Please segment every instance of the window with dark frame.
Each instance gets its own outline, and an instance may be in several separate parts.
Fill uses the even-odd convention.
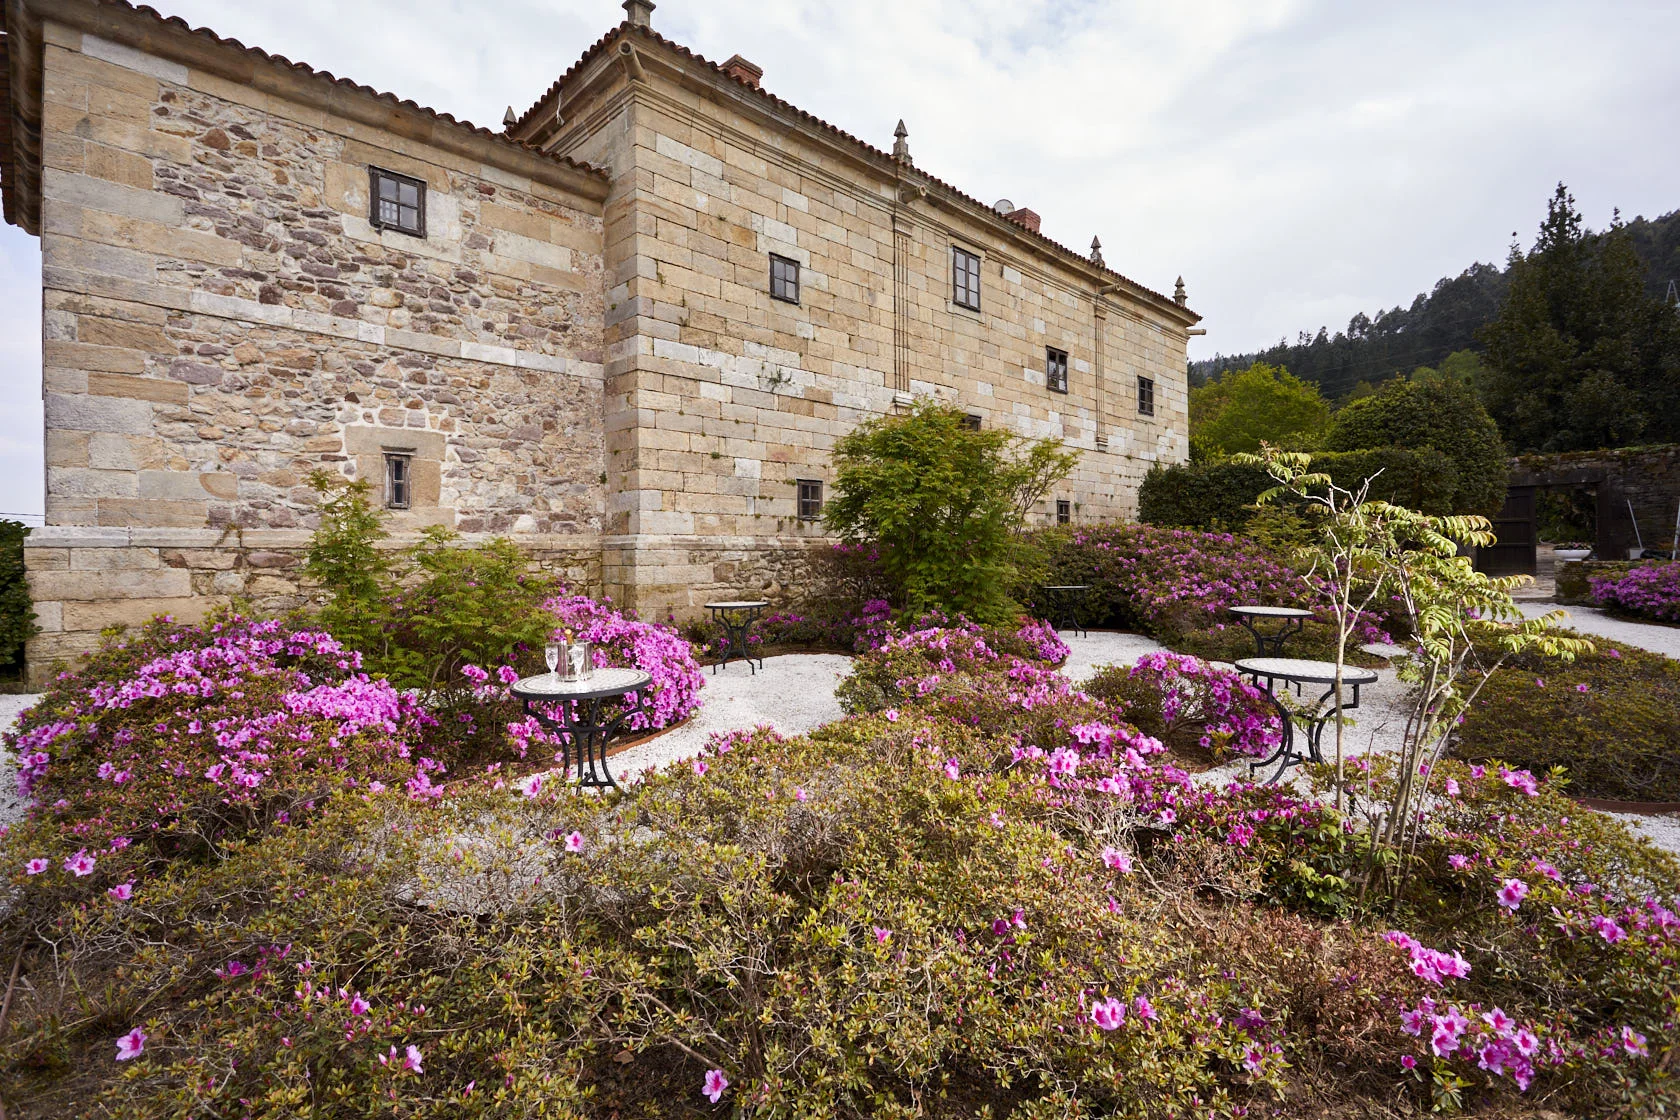
[[[1140,376],[1137,379],[1137,401],[1138,413],[1142,415],[1154,415],[1155,410],[1154,395],[1154,380]]]
[[[801,479],[797,481],[798,497],[798,519],[803,520],[817,520],[821,518],[823,505],[823,481]]]
[[[978,431],[982,429],[983,417],[978,414],[966,414],[961,421],[961,427],[968,430]]]
[[[800,303],[800,266],[797,261],[774,254],[770,254],[770,293],[773,299],[796,304]]]
[[[1071,523],[1071,505],[1070,501],[1064,500],[1056,500],[1056,523],[1059,525],[1065,525]]]
[[[386,475],[385,504],[386,508],[403,510],[411,508],[412,494],[411,455],[396,453],[387,453],[385,457]]]
[[[1068,355],[1064,350],[1046,347],[1046,385],[1049,390],[1062,393],[1068,393]]]
[[[376,228],[393,230],[418,237],[425,237],[425,183],[421,180],[370,166],[370,224]]]
[[[959,306],[976,311],[980,311],[980,257],[963,249],[953,247],[952,253],[953,269],[953,302]]]

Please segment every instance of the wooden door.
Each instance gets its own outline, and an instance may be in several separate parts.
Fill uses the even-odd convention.
[[[1492,520],[1497,541],[1494,545],[1477,550],[1476,568],[1489,575],[1536,574],[1536,525],[1535,486],[1515,486],[1508,490],[1504,506]]]

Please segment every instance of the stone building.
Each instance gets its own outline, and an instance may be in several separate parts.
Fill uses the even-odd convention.
[[[861,421],[931,395],[957,403],[979,424],[1061,439],[1084,451],[1078,471],[1039,511],[1043,519],[1092,520],[1130,515],[1144,470],[1187,455],[1186,342],[1198,319],[1184,301],[1148,289],[1041,235],[1035,212],[985,204],[915,167],[901,122],[891,152],[872,147],[769,93],[746,59],[713,64],[654,32],[643,0],[527,110],[495,133],[115,0],[6,0],[0,171],[5,218],[42,239],[47,523],[31,536],[26,556],[42,632],[29,651],[34,670],[92,647],[100,628],[164,611],[187,617],[239,595],[268,610],[293,605],[317,497],[304,479],[318,466],[372,481],[398,534],[431,524],[514,538],[548,567],[645,610],[687,610],[720,593],[780,591],[824,537],[818,520],[833,442]]]

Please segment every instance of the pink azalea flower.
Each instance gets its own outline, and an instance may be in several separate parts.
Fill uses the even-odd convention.
[[[697,775],[703,775],[708,771],[708,766],[702,759],[696,758],[692,764],[693,772]]]
[[[142,1054],[148,1035],[139,1027],[135,1027],[116,1041],[116,1060],[123,1061],[132,1059]]]
[[[1170,807],[1162,809],[1158,817],[1160,823],[1164,825],[1170,825],[1176,821],[1176,811]]]
[[[1512,878],[1504,880],[1498,895],[1498,901],[1500,905],[1514,912],[1529,892],[1528,886],[1521,880]]]
[[[1092,1004],[1091,1019],[1097,1027],[1105,1031],[1115,1030],[1122,1025],[1126,1012],[1125,1006],[1118,998],[1110,997],[1108,999]]]
[[[95,859],[87,854],[84,848],[64,861],[63,867],[78,877],[83,877],[91,873],[95,867]]]
[[[1243,1062],[1244,1067],[1251,1073],[1259,1073],[1262,1067],[1265,1052],[1258,1047],[1250,1046],[1245,1051]]]
[[[883,714],[886,719],[890,722],[896,722],[899,717],[899,712],[895,709],[887,709]]]
[[[1455,870],[1463,870],[1471,863],[1470,858],[1462,854],[1454,853],[1448,856],[1449,866]]]
[[[1536,678],[1536,683],[1537,687],[1541,688],[1545,688],[1545,682],[1543,678]]]
[[[564,848],[567,852],[580,853],[584,850],[585,842],[583,835],[577,831],[573,831],[564,838]]]
[[[1109,868],[1118,870],[1124,873],[1130,873],[1133,869],[1133,862],[1129,855],[1110,846],[1105,846],[1101,854],[1102,862]]]
[[[1445,783],[1445,787],[1446,793],[1450,796],[1455,797],[1459,796],[1461,792],[1461,788],[1459,783],[1456,779],[1448,778]]]
[[[543,786],[544,779],[542,774],[536,773],[528,776],[517,783],[517,787],[525,797],[530,798],[538,796]]]
[[[1416,1059],[1411,1055],[1407,1054],[1402,1056],[1401,1060],[1401,1064],[1403,1068],[1409,1071],[1414,1069],[1416,1065]]]
[[[1595,916],[1591,923],[1596,932],[1608,943],[1615,944],[1625,939],[1627,935],[1623,927],[1612,918],[1605,916]]]
[[[730,1083],[721,1069],[711,1069],[706,1072],[701,1095],[706,1096],[714,1105],[718,1102]]]
[[[354,1017],[366,1016],[370,1014],[371,1006],[360,994],[356,992],[349,1001],[349,1013]]]
[[[403,1068],[418,1073],[423,1073],[421,1050],[415,1045],[411,1044],[406,1047],[406,1053],[402,1064]]]
[[[129,881],[117,885],[107,890],[107,894],[112,898],[119,901],[127,901],[133,897],[133,882]]]
[[[1621,1030],[1621,1043],[1623,1048],[1630,1057],[1648,1057],[1647,1037],[1628,1026],[1624,1026]]]
[[[808,799],[807,793],[801,787],[796,787],[794,796],[797,801],[803,802]]]
[[[876,926],[872,927],[874,935],[878,943],[885,944],[891,935],[891,930]]]
[[[1158,1016],[1147,997],[1140,995],[1134,1001],[1134,1010],[1139,1017],[1146,1021],[1154,1021]]]
[[[35,875],[43,873],[49,869],[50,865],[49,861],[44,858],[37,857],[29,860],[25,863],[25,870],[27,875]]]
[[[1585,683],[1581,683],[1576,685],[1576,690],[1581,693],[1585,693],[1589,692],[1589,685]]]
[[[1503,1036],[1509,1035],[1516,1022],[1500,1008],[1495,1007],[1492,1011],[1483,1015],[1484,1019],[1492,1029]]]
[[[950,780],[958,780],[960,777],[960,766],[959,761],[955,758],[950,758],[945,763],[943,769],[946,777]]]

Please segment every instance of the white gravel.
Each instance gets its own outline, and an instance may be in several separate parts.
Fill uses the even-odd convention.
[[[1060,631],[1061,639],[1070,646],[1071,653],[1060,671],[1075,683],[1088,680],[1100,666],[1112,664],[1133,665],[1142,655],[1166,649],[1161,644],[1148,637],[1138,634],[1097,630],[1088,632],[1083,636],[1071,631]]]
[[[852,657],[836,654],[788,654],[764,658],[763,667],[754,675],[743,662],[733,662],[714,675],[709,666],[704,670],[706,683],[700,694],[701,708],[690,721],[665,734],[608,759],[610,770],[618,781],[647,769],[657,769],[697,754],[712,734],[767,724],[785,736],[800,735],[844,716],[834,694],[836,685],[850,670]]]
[[[1611,616],[1596,608],[1581,606],[1560,607],[1554,603],[1524,601],[1517,604],[1525,616],[1532,618],[1560,609],[1569,617],[1564,624],[1584,634],[1601,637],[1654,652],[1675,659],[1680,659],[1680,627],[1625,620]]]

